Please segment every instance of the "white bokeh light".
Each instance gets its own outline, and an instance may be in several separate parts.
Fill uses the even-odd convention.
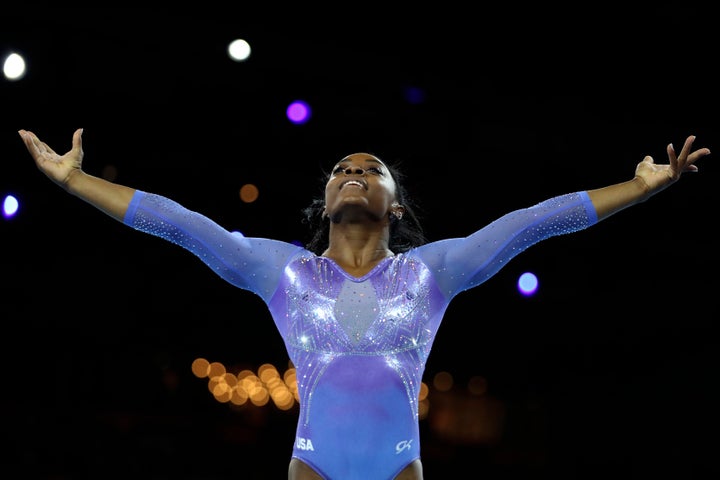
[[[26,64],[24,58],[20,55],[16,53],[12,53],[7,56],[3,64],[3,73],[5,77],[9,80],[18,80],[22,78],[26,72]]]
[[[240,39],[236,39],[229,44],[228,49],[228,53],[231,59],[238,61],[244,61],[248,59],[251,53],[251,48],[249,44],[246,40]]]

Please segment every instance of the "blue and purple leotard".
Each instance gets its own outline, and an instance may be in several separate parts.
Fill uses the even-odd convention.
[[[166,239],[192,252],[218,275],[236,287],[256,293],[265,302],[296,369],[300,407],[293,456],[306,463],[326,479],[359,480],[392,478],[420,455],[418,405],[419,391],[428,354],[448,304],[458,293],[483,283],[526,248],[546,238],[587,228],[597,222],[596,212],[586,192],[577,192],[555,197],[530,207],[510,212],[467,237],[435,241],[385,259],[359,279],[346,273],[333,261],[292,243],[268,239],[247,237],[222,227],[206,217],[159,195],[136,191],[123,222],[136,229]]]

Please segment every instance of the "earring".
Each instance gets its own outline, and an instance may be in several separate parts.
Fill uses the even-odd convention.
[[[393,203],[391,206],[397,210],[392,211],[392,215],[393,215],[399,220],[401,220],[403,215],[403,210],[400,208],[398,208],[402,206],[398,203]]]

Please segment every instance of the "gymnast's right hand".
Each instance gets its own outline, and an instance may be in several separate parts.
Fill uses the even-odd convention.
[[[82,135],[83,129],[78,129],[74,132],[72,140],[72,147],[68,152],[63,155],[59,155],[49,146],[38,138],[35,134],[30,131],[21,129],[18,132],[24,143],[28,151],[34,160],[37,167],[48,177],[63,188],[66,189],[69,181],[75,174],[82,171],[83,150],[82,147]]]

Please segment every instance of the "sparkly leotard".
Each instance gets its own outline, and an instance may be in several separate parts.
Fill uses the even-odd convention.
[[[266,303],[296,369],[300,406],[293,456],[313,467],[324,479],[360,480],[393,478],[405,467],[420,456],[418,406],[419,387],[431,346],[449,302],[460,292],[483,283],[523,250],[546,238],[587,228],[598,220],[587,192],[577,192],[552,198],[534,206],[509,213],[467,237],[432,242],[386,259],[360,279],[347,274],[332,261],[289,242],[249,237],[226,230],[204,216],[183,207],[165,197],[137,191],[123,221],[131,227],[164,238],[194,253],[218,275],[239,288],[254,292]]]

